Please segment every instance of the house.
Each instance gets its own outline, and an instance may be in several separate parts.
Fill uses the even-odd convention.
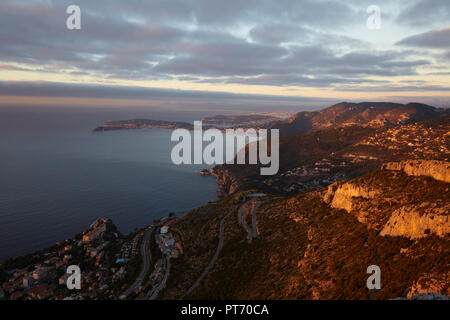
[[[23,269],[18,270],[13,273],[14,278],[17,278],[27,273],[27,269],[25,268]]]
[[[33,279],[36,281],[41,281],[47,278],[48,276],[48,270],[46,269],[36,269],[33,273]]]
[[[106,230],[107,226],[106,225],[109,220],[107,218],[103,218],[94,222],[91,226],[91,230],[84,234],[83,237],[82,241],[85,242],[89,242],[99,238]]]
[[[94,226],[94,228],[83,235],[83,242],[90,242],[94,240],[99,238],[106,230],[106,223],[105,225],[104,223],[99,226]]]
[[[167,238],[165,237],[162,239],[164,244],[166,245],[164,246],[170,247],[174,245],[175,244],[175,240],[172,238]]]
[[[168,232],[169,228],[167,225],[165,225],[161,227],[160,232],[162,234],[166,234]]]
[[[32,286],[34,282],[34,280],[33,275],[26,275],[28,276],[24,276],[22,281],[22,285],[24,288],[28,288]]]

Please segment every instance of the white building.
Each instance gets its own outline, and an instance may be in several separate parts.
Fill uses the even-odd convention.
[[[160,230],[161,235],[162,234],[166,234],[168,231],[169,227],[167,226],[162,226]]]

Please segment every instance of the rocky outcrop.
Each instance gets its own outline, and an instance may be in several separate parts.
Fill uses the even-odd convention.
[[[430,274],[428,273],[421,276],[413,285],[411,289],[407,295],[407,298],[411,299],[415,296],[423,294],[428,294],[431,292],[440,294],[446,296],[450,296],[450,272],[440,274]]]
[[[223,197],[231,194],[237,191],[239,187],[238,181],[233,177],[229,171],[229,170],[221,168],[222,167],[216,167],[212,169],[211,168],[210,172],[212,175],[216,177],[217,184],[219,185],[219,189],[217,191],[219,197]]]
[[[404,171],[407,175],[416,176],[428,176],[440,181],[450,183],[450,162],[431,160],[406,160],[408,161],[396,162],[391,162],[383,164],[382,168],[383,170],[400,171]]]
[[[349,182],[345,183],[340,182],[336,182],[329,186],[328,189],[323,198],[325,202],[329,204],[332,207],[338,209],[343,209],[349,212],[352,210],[353,202],[353,198],[359,197],[366,198],[370,199],[375,197],[379,193],[375,190],[371,190],[368,188],[363,186],[359,186]]]
[[[409,298],[397,298],[392,300],[446,300],[444,301],[449,300],[449,297],[446,296],[438,293],[431,292],[428,292],[424,293],[418,293],[413,295]]]
[[[431,234],[435,234],[438,236],[443,237],[449,233],[450,233],[450,226],[448,212],[448,206],[434,206],[427,203],[425,203],[419,206],[405,206],[393,212],[389,220],[379,234],[382,236],[400,236],[407,237],[411,239],[415,239],[425,237]]]

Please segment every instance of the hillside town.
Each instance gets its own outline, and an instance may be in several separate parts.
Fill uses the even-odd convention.
[[[266,179],[262,182],[272,191],[287,193],[295,193],[324,187],[336,181],[349,179],[356,176],[361,172],[376,168],[386,161],[410,159],[432,159],[448,161],[450,157],[450,124],[443,118],[442,123],[428,123],[424,122],[403,124],[397,126],[380,128],[373,133],[366,135],[358,142],[331,153],[322,158],[306,155],[299,159],[297,166],[290,166],[280,170],[279,174]],[[207,174],[213,171],[218,176],[217,170],[210,170],[200,174]],[[228,178],[234,181],[231,174]]]
[[[8,259],[0,263],[1,280],[0,299],[21,300],[70,300],[135,298],[137,293],[146,289],[150,290],[160,284],[167,267],[163,262],[163,257],[176,258],[183,254],[182,244],[168,228],[177,220],[164,217],[151,225],[125,236],[121,235],[110,219],[102,218],[97,220],[85,231],[71,239],[64,240],[47,249],[31,254],[13,259]],[[153,232],[155,226],[159,227],[154,237],[159,240],[154,249],[161,251],[161,258],[154,261],[146,255],[152,266],[146,273],[147,282],[134,288],[126,296],[122,295],[127,289],[131,288],[136,279],[141,268],[143,258],[139,249],[144,241],[144,236],[147,231]],[[71,265],[76,265],[80,267],[81,273],[81,290],[68,290],[67,283],[71,275],[65,271]]]
[[[370,136],[359,143],[358,145],[377,146],[391,150],[396,154],[404,152],[412,159],[440,159],[448,161],[450,154],[450,124],[444,124],[440,126],[431,127],[427,127],[422,123],[414,123],[378,131],[374,136]]]

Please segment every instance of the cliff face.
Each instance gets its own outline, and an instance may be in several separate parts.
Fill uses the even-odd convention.
[[[358,186],[352,183],[348,183],[336,182],[328,187],[328,189],[324,196],[324,201],[330,204],[332,208],[340,209],[344,209],[348,212],[352,211],[353,199],[359,197],[370,199],[374,198],[378,193],[376,190],[370,190],[369,188],[362,186]]]
[[[450,184],[450,163],[445,161],[425,160],[407,160],[409,161],[395,162],[390,162],[383,165],[382,169],[386,170],[397,171],[402,171],[411,176],[429,176],[437,180],[446,182]]]
[[[217,183],[219,187],[217,191],[219,197],[223,197],[232,194],[237,191],[238,187],[239,187],[238,182],[229,171],[228,169],[224,169],[220,166],[218,166],[213,169],[212,168],[211,174],[215,176],[216,178]]]
[[[449,214],[450,210],[448,177],[450,177],[450,167],[448,162],[438,161],[412,160],[403,162],[389,163],[382,165],[383,170],[374,173],[372,179],[358,179],[347,182],[337,182],[329,186],[323,196],[323,200],[332,208],[345,210],[357,218],[359,222],[366,224],[369,228],[379,231],[381,236],[399,236],[411,239],[417,239],[433,234],[445,238],[450,232]]]
[[[432,208],[426,203],[419,206],[405,206],[393,212],[392,215],[380,233],[381,236],[389,235],[390,236],[402,236],[414,239],[425,237],[430,234],[433,233],[438,236],[443,237],[450,232],[450,226],[448,212],[444,212],[447,208],[444,207]]]

